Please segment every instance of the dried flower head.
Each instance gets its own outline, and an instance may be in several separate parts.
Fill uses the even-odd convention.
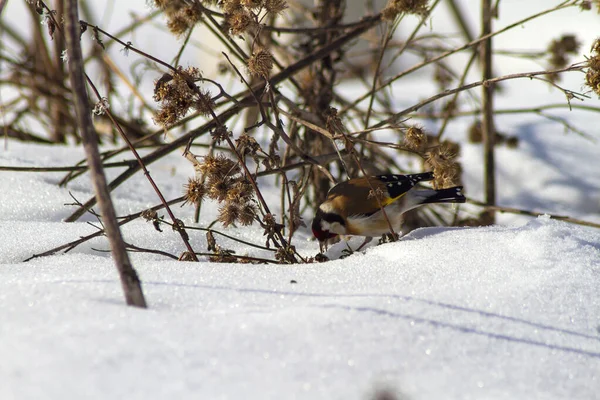
[[[244,132],[236,141],[236,149],[242,156],[247,155],[256,155],[257,152],[261,150],[261,148],[259,144],[254,137],[251,136]]]
[[[600,39],[596,39],[592,46],[592,53],[588,60],[587,64],[588,68],[586,72],[586,85],[590,87],[599,97],[600,95]]]
[[[239,179],[241,180],[236,180],[227,193],[227,201],[236,202],[240,204],[250,200],[252,197],[254,192],[254,188],[248,181],[244,179]]]
[[[414,124],[413,126],[409,127],[405,133],[404,139],[404,143],[405,147],[416,152],[420,153],[424,151],[427,145],[427,136],[423,128]]]
[[[483,137],[482,124],[481,120],[477,119],[469,126],[468,131],[468,136],[469,142],[474,143],[482,143],[483,141]]]
[[[202,181],[196,178],[189,178],[188,183],[184,185],[185,191],[184,197],[185,199],[184,204],[189,203],[193,205],[200,205],[204,198],[207,192],[206,187]]]
[[[264,49],[257,49],[249,59],[247,64],[249,72],[253,75],[259,76],[265,79],[269,79],[270,72],[273,68],[273,58],[270,52]]]
[[[243,226],[247,226],[251,225],[255,220],[257,216],[257,208],[253,203],[249,202],[240,207],[238,219],[239,223]]]
[[[552,40],[548,48],[550,68],[555,69],[565,68],[569,62],[569,54],[577,54],[580,47],[580,43],[574,35],[564,35],[557,39]],[[555,73],[548,75],[550,79],[555,82],[559,80],[560,75]]]
[[[209,178],[208,183],[209,188],[208,195],[209,197],[220,202],[225,201],[227,198],[228,193],[231,189],[234,181],[228,177],[222,177],[217,175],[213,175]]]
[[[343,134],[346,132],[346,128],[344,127],[341,119],[338,114],[338,110],[334,107],[330,107],[325,111],[326,121],[326,128],[332,135],[339,134]]]
[[[209,92],[203,92],[196,86],[194,82],[202,78],[199,69],[194,67],[184,68],[180,66],[174,74],[165,74],[155,82],[154,96],[154,100],[161,103],[159,110],[155,114],[154,119],[155,123],[166,127],[171,125],[185,116],[191,108],[196,108],[199,102],[204,103],[208,102]]]
[[[242,7],[241,0],[222,0],[221,3],[221,7],[223,11],[223,13],[228,14],[230,14],[234,12],[242,9]]]
[[[242,6],[243,6],[249,9],[256,9],[260,8],[263,4],[263,0],[241,0],[240,2]]]
[[[230,137],[232,134],[227,128],[226,126],[222,125],[220,125],[210,132],[211,137],[216,144],[220,144],[221,142],[226,140],[226,138]]]
[[[581,10],[591,10],[592,6],[592,1],[590,0],[585,0],[581,2],[580,6]]]
[[[154,0],[154,5],[161,10],[168,16],[172,15],[176,13],[186,6],[185,0]]]
[[[222,154],[218,154],[217,156],[209,155],[205,156],[203,163],[199,164],[198,168],[201,173],[209,177],[223,177],[232,176],[236,174],[240,171],[240,167],[238,163],[228,158]]]
[[[382,11],[382,18],[388,21],[392,21],[401,13],[417,15],[422,17],[428,14],[429,10],[428,4],[429,0],[389,0],[386,6]]]
[[[193,104],[193,108],[202,115],[211,115],[212,112],[215,106],[215,103],[211,96],[211,92],[207,90],[199,91]]]
[[[167,21],[167,27],[171,33],[179,37],[183,36],[188,30],[191,26],[188,20],[184,14],[180,13],[174,13]]]
[[[461,172],[460,167],[455,160],[459,150],[458,144],[444,140],[440,145],[433,148],[427,153],[426,164],[433,169],[434,175],[434,179],[433,184],[436,189],[455,186],[459,180],[460,172]]]
[[[273,15],[282,13],[288,7],[286,1],[284,0],[264,0],[264,7],[267,12]]]
[[[228,202],[223,205],[223,206],[219,208],[219,212],[218,221],[222,223],[225,228],[235,223],[238,219],[240,215],[240,206],[234,203]]]
[[[199,4],[195,3],[193,3],[186,6],[186,7],[181,10],[181,12],[189,22],[190,26],[192,26],[199,22],[202,16],[202,9]]]
[[[276,252],[275,255],[275,259],[281,262],[291,264],[296,262],[294,254],[295,254],[295,247],[290,245],[289,245],[284,248],[285,247],[279,247]]]
[[[229,30],[232,35],[240,35],[250,29],[253,25],[255,21],[252,13],[243,8],[241,8],[225,15],[225,23]]]

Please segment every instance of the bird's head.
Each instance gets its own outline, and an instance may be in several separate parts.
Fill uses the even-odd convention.
[[[319,208],[312,222],[312,232],[316,239],[320,242],[321,251],[328,240],[336,237],[341,234],[345,234],[346,228],[346,224],[344,218],[340,215],[334,212],[326,212],[321,208]]]

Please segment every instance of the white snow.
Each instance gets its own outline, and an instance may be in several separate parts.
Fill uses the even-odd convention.
[[[600,399],[600,230],[539,217],[500,215],[499,225],[480,228],[421,228],[394,243],[370,247],[364,252],[321,264],[267,265],[177,262],[156,254],[132,253],[132,261],[142,280],[149,310],[125,307],[118,276],[103,239],[95,239],[68,252],[23,262],[27,258],[94,232],[95,219],[89,215],[74,224],[61,222],[76,208],[65,204],[87,200],[92,192],[86,175],[62,189],[56,186],[65,173],[0,172],[0,400],[62,399],[371,399],[380,389],[392,392],[400,399],[584,399]],[[497,148],[499,204],[600,222],[600,147],[596,113],[563,110],[555,112],[593,137],[563,134],[563,127],[533,115],[504,115],[497,118],[498,129],[520,138],[518,149]],[[85,157],[81,148],[26,144],[10,141],[0,152],[1,166],[71,166]],[[529,80],[507,83],[496,104],[500,108],[563,102],[561,93]],[[122,226],[126,241],[178,255],[185,250],[178,235],[166,226],[158,233],[150,223],[138,220]],[[190,164],[176,152],[148,168],[168,199],[177,197],[193,171]],[[141,173],[113,192],[119,215],[136,212],[159,202]],[[465,185],[468,197],[482,199],[481,146],[472,144],[461,147]],[[550,16],[548,28],[535,27],[549,37],[559,37],[558,25],[594,38],[597,16],[589,13],[565,20]],[[509,23],[550,3],[548,1],[499,2]],[[223,230],[228,234],[261,245],[265,239],[259,227]],[[294,240],[302,255],[315,255],[319,249],[306,228]],[[241,254],[265,257],[265,252],[215,235],[218,243]],[[463,142],[468,119],[453,123],[448,136]],[[192,244],[199,252],[207,249],[203,232],[192,231]],[[202,227],[216,216],[215,203],[204,204]],[[177,217],[192,225],[193,209],[173,207]],[[267,199],[275,205],[279,194],[264,181]],[[328,254],[337,259],[346,244],[333,245]],[[563,85],[578,88],[581,82],[576,80]],[[599,106],[595,97],[584,104]],[[413,86],[432,89],[419,81]],[[123,170],[108,170],[111,177]]]

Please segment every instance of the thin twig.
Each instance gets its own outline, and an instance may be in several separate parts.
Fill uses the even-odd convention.
[[[80,26],[78,22],[78,13],[77,0],[66,0],[66,36],[68,48],[70,81],[75,99],[75,107],[79,128],[86,152],[92,176],[92,181],[101,211],[106,231],[116,266],[119,272],[120,278],[127,304],[133,306],[144,308],[147,307],[139,278],[129,259],[121,234],[103,170],[97,143],[98,140],[89,111],[90,107],[85,86],[85,75],[79,35],[80,31]]]
[[[591,227],[596,228],[600,228],[600,223],[596,223],[566,216],[559,215],[536,211],[525,210],[516,208],[492,205],[488,205],[484,202],[479,201],[471,199],[468,199],[468,203],[481,207],[487,210],[496,211],[514,214],[530,216],[537,217],[547,215],[552,219],[554,219],[579,225]]]

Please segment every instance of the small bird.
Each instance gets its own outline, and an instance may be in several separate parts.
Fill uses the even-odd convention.
[[[361,248],[374,237],[390,232],[390,227],[379,204],[383,207],[391,225],[394,230],[400,230],[403,222],[402,214],[423,204],[438,203],[463,203],[467,200],[462,193],[462,186],[458,186],[439,190],[429,189],[412,189],[420,182],[433,180],[435,175],[431,172],[424,173],[405,175],[381,175],[351,179],[336,185],[329,190],[326,201],[320,205],[312,223],[312,229],[314,236],[319,240],[322,251],[328,239],[341,235],[354,235],[367,237]]]

